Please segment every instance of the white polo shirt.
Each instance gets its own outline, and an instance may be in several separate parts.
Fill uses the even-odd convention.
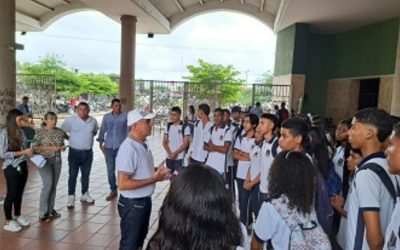
[[[261,153],[261,149],[259,145],[255,145],[253,149],[250,154],[250,160],[251,158],[250,165],[250,180],[252,181],[260,174],[261,164],[261,158],[262,160]]]
[[[334,169],[336,173],[340,176],[340,177],[343,182],[343,171],[345,159],[344,152],[345,150],[343,146],[338,146],[340,147],[337,147],[334,155],[332,160],[334,165]]]
[[[363,170],[359,170],[366,164],[371,163],[375,163],[381,166],[389,175],[394,185],[395,185],[395,177],[388,172],[388,165],[383,153],[375,153],[363,159],[359,166],[360,166],[355,175],[353,183],[353,189],[348,197],[349,203],[347,225],[347,236],[346,249],[369,249],[366,236],[365,224],[363,218],[363,212],[368,211],[378,211],[379,213],[381,230],[382,235],[384,235],[389,224],[394,206],[394,201],[390,194],[376,173],[369,169]]]
[[[238,138],[235,143],[234,148],[235,149],[239,150],[246,153],[252,153],[250,152],[254,149],[255,143],[255,139],[253,138],[248,138],[244,135],[242,138]],[[248,170],[250,166],[250,161],[245,161],[239,160],[238,163],[237,173],[236,177],[241,179],[244,180],[246,179]]]
[[[184,136],[191,136],[190,127],[188,126],[184,126],[183,122],[176,124],[167,125],[164,130],[164,135],[167,136],[168,140],[168,145],[171,151],[173,152],[177,150],[183,143]],[[185,152],[186,151],[181,151],[176,158],[176,160],[180,160],[184,158]],[[169,132],[168,129],[168,125],[169,127]],[[167,157],[168,159],[168,154]]]
[[[74,115],[67,118],[63,123],[61,127],[62,130],[69,134],[69,144],[72,148],[80,150],[87,150],[92,149],[93,145],[94,137],[98,130],[98,124],[96,119],[91,116],[88,117],[86,121],[82,120],[78,115]]]
[[[261,150],[261,165],[260,174],[261,172],[260,179],[260,192],[264,194],[268,194],[268,183],[269,173],[272,163],[274,159],[273,149],[272,149],[275,143],[278,143],[278,138],[274,136],[268,141],[264,141]],[[278,146],[276,150],[276,154],[280,153],[282,149]]]
[[[145,144],[137,141],[128,136],[121,145],[118,151],[116,159],[116,168],[118,172],[124,173],[130,175],[131,179],[136,180],[140,180],[147,179],[152,177],[154,173],[154,163],[152,154]],[[153,193],[155,188],[155,184],[151,184],[144,187],[136,189],[128,190],[120,190],[121,195],[126,198],[141,198],[151,196]]]
[[[400,249],[400,197],[398,197],[397,200],[396,205],[393,211],[391,219],[386,231],[385,238],[384,249],[387,250]]]
[[[224,125],[223,127],[217,128],[216,126],[212,127],[212,132],[210,128],[210,132],[206,134],[204,138],[204,143],[208,143],[211,140],[214,145],[219,146],[224,146],[225,143],[232,143],[232,132],[230,128],[228,126]],[[208,155],[207,160],[205,164],[210,167],[216,169],[220,174],[224,173],[226,161],[226,154],[218,152],[209,152]]]
[[[213,124],[210,120],[203,128],[203,124],[201,120],[197,121],[199,122],[196,121],[194,127],[194,132],[192,144],[192,149],[191,158],[197,161],[204,162],[206,159],[207,155],[207,151],[204,150],[204,138],[209,132],[209,130]]]

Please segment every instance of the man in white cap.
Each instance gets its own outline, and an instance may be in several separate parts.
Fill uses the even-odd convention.
[[[136,109],[129,112],[127,116],[127,124],[129,128],[129,135],[120,146],[116,160],[116,167],[118,174],[118,187],[120,191],[120,195],[118,205],[118,209],[121,220],[120,226],[121,230],[120,250],[125,250],[130,249],[134,250],[141,249],[148,231],[152,203],[150,198],[154,191],[156,182],[165,180],[171,177],[169,169],[162,165],[155,171],[152,154],[145,142],[147,136],[151,135],[152,124],[152,120],[157,114],[147,112],[143,110]]]

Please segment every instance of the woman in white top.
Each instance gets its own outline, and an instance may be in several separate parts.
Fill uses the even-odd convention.
[[[147,250],[176,250],[199,249],[231,250],[236,249],[249,249],[246,231],[239,221],[235,214],[232,204],[231,196],[225,187],[223,179],[217,171],[211,168],[200,165],[196,165],[183,169],[180,173],[171,183],[170,189],[164,200],[163,204],[160,210],[159,227],[148,243]]]
[[[270,202],[264,202],[260,210],[256,223],[251,243],[251,250],[262,250],[266,241],[271,241],[273,249],[288,249],[291,244],[291,233],[294,227],[299,226],[303,226],[308,227],[309,223],[315,225],[315,229],[323,233],[318,223],[316,223],[316,216],[313,203],[315,190],[314,180],[315,172],[313,165],[310,160],[304,153],[291,151],[284,151],[276,156],[270,170],[268,191]]]

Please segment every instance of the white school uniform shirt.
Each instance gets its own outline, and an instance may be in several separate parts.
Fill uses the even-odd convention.
[[[203,129],[203,124],[201,120],[197,121],[199,122],[196,121],[194,127],[194,131],[192,145],[192,149],[191,158],[197,161],[204,162],[206,159],[207,155],[207,151],[204,150],[204,138],[209,132],[209,130],[213,124],[210,120]]]
[[[130,175],[131,179],[137,180],[141,180],[151,178],[154,173],[154,163],[152,153],[148,147],[144,144],[135,140],[128,136],[121,145],[117,154],[116,161],[116,170],[119,172]],[[137,189],[127,190],[121,190],[119,191],[122,196],[126,198],[140,198],[147,197],[151,196],[154,192],[155,184],[153,183]]]
[[[224,146],[225,143],[231,143],[232,141],[232,132],[230,128],[226,125],[222,126],[224,127],[217,128],[216,126],[212,127],[212,132],[210,128],[210,132],[206,134],[204,138],[204,143],[208,143],[211,140],[214,145],[219,146]],[[221,174],[224,173],[225,169],[226,159],[226,154],[218,152],[209,152],[208,155],[207,160],[205,164],[206,165],[212,168],[213,168]]]
[[[334,165],[334,169],[341,179],[343,182],[343,171],[345,159],[344,153],[345,149],[343,146],[338,146],[340,147],[337,147],[334,155],[332,159]]]
[[[342,249],[345,249],[348,235],[347,230],[347,218],[343,216],[341,216],[340,220],[340,224],[338,232],[336,238],[339,245]],[[349,209],[349,199],[346,199],[344,206],[344,210],[347,212]],[[352,180],[349,180],[350,186],[348,193],[348,198],[350,195],[353,191]]]
[[[375,153],[363,159],[359,166],[359,168],[355,174],[354,180],[352,185],[353,189],[348,198],[349,202],[347,224],[347,239],[345,249],[369,249],[366,236],[365,224],[363,218],[363,212],[368,211],[379,211],[380,223],[382,236],[384,235],[389,224],[394,206],[394,202],[389,192],[386,188],[377,174],[371,170],[359,170],[366,164],[371,163],[375,163],[381,166],[389,175],[394,185],[396,185],[395,177],[388,172],[388,165],[383,152],[379,153]]]
[[[191,135],[190,128],[189,126],[185,126],[185,129],[182,121],[181,123],[174,125],[176,124],[171,124],[168,132],[168,124],[165,128],[164,131],[164,135],[167,136],[168,140],[168,145],[171,151],[173,152],[177,150],[183,143],[184,135],[185,137]],[[186,151],[181,151],[176,158],[176,160],[180,160],[184,158],[185,152]],[[167,157],[168,159],[168,154]]]
[[[253,138],[247,138],[244,134],[243,137],[236,140],[234,147],[234,149],[236,149],[246,153],[251,153],[255,146],[255,139]],[[245,161],[239,160],[238,163],[237,172],[236,177],[240,179],[245,180],[247,176],[248,170],[250,166],[250,161]]]
[[[397,197],[397,199],[395,207],[393,211],[391,219],[386,231],[385,238],[384,248],[382,249],[389,250],[399,250],[400,248],[400,197]]]
[[[96,119],[90,116],[85,121],[81,119],[78,115],[74,115],[67,118],[63,123],[61,127],[62,130],[69,134],[69,143],[70,147],[79,150],[87,150],[92,149],[93,145],[94,137],[98,130],[98,124]]]
[[[229,150],[227,154],[227,166],[234,166],[233,149],[234,143],[234,139],[239,128],[231,123],[230,128],[232,132],[232,142],[229,148]]]
[[[250,180],[253,181],[260,173],[262,156],[261,158],[261,148],[259,145],[255,145],[253,149],[250,154]]]
[[[260,179],[260,186],[259,188],[261,193],[266,194],[268,193],[268,179],[269,173],[272,163],[274,159],[274,154],[273,156],[272,149],[273,145],[277,142],[278,138],[279,137],[273,136],[268,142],[264,140],[261,151],[261,165],[260,174],[261,172]],[[280,151],[281,153],[281,148],[278,145],[277,151],[277,155]]]

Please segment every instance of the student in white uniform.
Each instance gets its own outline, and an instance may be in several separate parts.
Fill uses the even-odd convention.
[[[237,125],[232,123],[231,116],[231,112],[227,109],[223,109],[224,115],[224,124],[228,126],[232,133],[232,142],[230,145],[229,150],[227,154],[227,162],[224,175],[225,177],[226,186],[230,192],[234,202],[235,200],[235,177],[236,173],[235,168],[235,162],[233,158],[233,141],[235,137],[238,127]]]
[[[331,203],[334,208],[340,216],[339,225],[339,229],[336,238],[338,243],[340,247],[344,249],[346,245],[347,233],[347,213],[349,204],[345,197],[341,194],[335,194],[331,199]],[[362,159],[362,154],[360,150],[351,148],[349,157],[346,160],[347,166],[349,173],[349,186],[351,187],[353,181],[354,175],[356,171],[358,166]],[[352,188],[350,188],[349,192],[352,192]]]
[[[388,179],[388,184],[395,185],[395,177],[389,174],[387,161],[382,150],[382,145],[392,132],[392,119],[388,113],[383,110],[372,108],[369,108],[358,111],[354,116],[352,122],[352,127],[349,132],[349,140],[352,146],[360,149],[364,158],[359,165],[352,185],[353,190],[348,197],[349,202],[347,228],[347,239],[345,249],[382,249],[384,245],[384,236],[391,217],[394,206],[394,200],[381,178],[372,168],[376,168],[384,176]]]
[[[335,136],[337,144],[334,155],[332,160],[334,165],[335,172],[338,174],[342,181],[343,181],[343,176],[345,164],[345,152],[346,146],[348,142],[348,132],[351,126],[351,120],[343,120],[338,123],[338,124],[335,131]]]
[[[260,193],[259,195],[260,179],[261,161],[262,159],[261,154],[261,150],[264,138],[263,139],[263,134],[259,132],[256,127],[255,140],[255,145],[253,149],[250,154],[250,165],[244,185],[244,189],[250,192],[250,204],[251,209],[254,213],[256,218],[257,218],[260,207]]]
[[[281,149],[280,149],[278,141],[278,137],[274,133],[275,129],[278,124],[278,118],[272,114],[265,113],[260,116],[258,127],[257,125],[257,131],[263,134],[264,140],[262,144],[261,154],[260,187],[260,206],[263,201],[268,197],[268,182],[269,170],[273,161],[274,157],[279,153]]]
[[[400,123],[397,123],[394,127],[392,134],[390,137],[389,145],[385,152],[389,167],[389,173],[396,175],[398,181],[400,173]],[[399,195],[389,224],[386,231],[384,249],[389,250],[400,249],[400,200]],[[398,195],[400,191],[399,188],[397,181],[395,187]]]
[[[190,127],[181,120],[181,109],[178,107],[172,107],[170,114],[171,118],[171,122],[167,124],[164,130],[163,146],[167,154],[166,161],[166,165],[171,171],[171,173],[177,174],[179,170],[183,167],[183,160],[190,143]]]
[[[244,186],[250,164],[250,152],[254,149],[255,143],[255,129],[258,123],[258,118],[255,114],[249,113],[244,115],[242,122],[243,127],[244,135],[240,135],[236,140],[234,147],[233,155],[234,159],[238,160],[238,166],[236,178],[238,187],[240,218],[241,221],[244,225],[249,226],[248,218],[249,216],[249,204],[250,192],[244,188]]]
[[[230,146],[232,142],[232,132],[229,127],[223,123],[223,110],[219,108],[214,110],[214,125],[210,128],[208,132],[204,137],[204,148],[208,153],[207,159],[205,165],[210,167],[216,170],[221,176],[224,175],[225,169],[227,162],[227,155]]]
[[[198,120],[195,122],[194,127],[193,137],[190,156],[190,165],[194,164],[196,165],[200,164],[204,164],[208,153],[204,149],[204,138],[209,131],[210,127],[213,125],[209,118],[210,108],[208,104],[200,104],[198,108],[197,113]]]
[[[263,249],[265,243],[270,240],[272,245],[273,249],[294,249],[291,245],[291,233],[299,224],[306,228],[312,228],[312,224],[316,225],[316,230],[322,233],[322,229],[316,221],[316,216],[313,204],[315,188],[314,181],[314,168],[309,158],[304,154],[300,152],[290,151],[282,151],[275,159],[271,167],[271,171],[269,177],[269,184],[268,193],[270,197],[269,201],[262,204],[256,223],[251,243],[251,250],[259,250]],[[326,235],[322,234],[325,239],[325,243],[329,242]],[[312,246],[312,249],[316,249],[316,246]]]

